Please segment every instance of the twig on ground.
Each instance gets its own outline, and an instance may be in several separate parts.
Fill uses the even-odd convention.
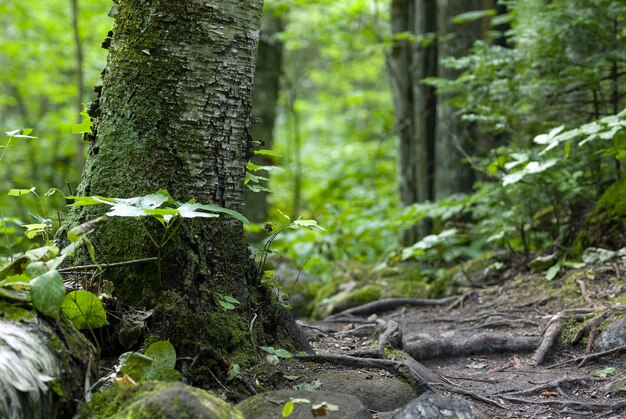
[[[581,279],[577,279],[576,281],[579,286],[581,290],[581,294],[583,298],[589,305],[593,305],[594,304],[589,295],[586,285],[585,281]]]

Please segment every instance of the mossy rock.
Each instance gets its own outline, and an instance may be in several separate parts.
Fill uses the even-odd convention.
[[[244,419],[243,415],[238,409],[217,397],[203,390],[179,383],[149,382],[134,386],[116,385],[94,396],[92,400],[81,408],[77,418],[114,418],[137,419],[177,419],[181,418],[234,419]]]
[[[626,246],[626,201],[623,196],[626,196],[626,179],[620,179],[608,188],[602,195],[595,206],[589,214],[586,227],[578,233],[571,247],[575,256],[580,255],[587,247],[597,247],[615,250]]]
[[[276,419],[283,418],[282,411],[285,404],[294,399],[303,399],[309,402],[295,403],[293,411],[289,417],[295,419],[307,419],[316,417],[311,409],[313,405],[324,403],[336,406],[338,410],[329,410],[324,412],[327,418],[362,419],[372,418],[372,416],[357,397],[352,395],[333,392],[293,390],[281,390],[263,393],[249,398],[236,405],[245,415],[249,419]]]

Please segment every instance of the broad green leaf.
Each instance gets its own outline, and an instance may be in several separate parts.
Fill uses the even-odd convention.
[[[8,193],[8,196],[22,196],[27,194],[34,193],[36,189],[37,188],[33,187],[29,189],[10,189]]]
[[[145,195],[147,196],[140,197],[136,205],[140,208],[147,209],[151,210],[159,207],[170,199],[169,196],[161,193],[154,193],[156,194]]]
[[[119,357],[119,363],[117,367],[117,372],[126,374],[136,381],[139,381],[145,377],[153,363],[152,358],[136,352],[126,352]]]
[[[58,246],[52,245],[50,246],[46,246],[33,249],[27,251],[25,255],[27,256],[30,261],[35,261],[39,260],[46,261],[50,260],[54,258],[59,254],[60,250]]]
[[[32,132],[32,129],[28,128],[24,128],[26,129],[21,129],[10,131],[5,132],[6,135],[13,138],[25,138],[34,139],[38,137],[36,137],[28,135]]]
[[[259,348],[264,351],[268,353],[269,354],[274,354],[275,352],[275,348],[271,347],[264,346],[260,346]]]
[[[238,300],[231,296],[225,296],[224,295],[223,300],[233,304],[240,304],[240,302]]]
[[[218,300],[218,303],[226,310],[234,310],[236,307],[234,305],[223,300]]]
[[[66,295],[62,305],[62,310],[64,314],[69,320],[73,322],[76,327],[81,330],[98,328],[108,324],[105,311],[102,303],[97,296],[90,292],[83,290],[73,291]]]
[[[122,203],[118,203],[113,205],[111,211],[106,213],[107,216],[132,217],[145,216],[147,215],[144,210],[135,206],[129,205]]]
[[[113,198],[108,198],[97,196],[88,196],[84,197],[74,196],[67,196],[66,199],[75,201],[70,205],[75,207],[80,206],[87,206],[99,204],[104,204],[111,205],[116,204],[117,200]]]
[[[218,216],[215,214],[197,211],[200,210],[209,211],[213,213],[223,213],[229,215],[245,224],[250,224],[248,219],[236,211],[213,205],[194,203],[187,203],[182,205],[178,208],[181,217],[186,218],[205,217],[209,218]]]
[[[277,357],[285,359],[292,358],[293,356],[289,351],[282,349],[276,349],[274,353]]]
[[[241,368],[240,365],[235,363],[236,364],[231,364],[231,365],[228,372],[227,381],[231,381],[236,378],[240,376],[241,372]]]
[[[286,418],[290,416],[293,412],[295,404],[294,401],[289,401],[285,403],[282,410],[282,417]]]
[[[30,292],[33,305],[38,312],[58,320],[61,307],[63,303],[66,293],[62,277],[58,271],[48,271],[30,281],[31,288]]]
[[[549,281],[550,281],[556,277],[561,268],[561,264],[559,262],[551,267],[546,271],[546,275],[545,278]]]
[[[299,227],[303,227],[313,229],[318,229],[324,231],[326,230],[322,227],[318,225],[317,221],[313,220],[299,219],[296,220],[294,220],[291,224]]]
[[[147,348],[144,354],[149,357],[153,359],[153,367],[151,367],[155,369],[162,368],[174,368],[176,363],[176,352],[174,347],[169,341],[165,340],[163,341],[159,341],[152,344]]]

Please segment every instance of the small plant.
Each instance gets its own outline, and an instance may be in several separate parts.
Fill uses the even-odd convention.
[[[259,348],[268,354],[266,356],[266,361],[271,365],[277,365],[280,361],[280,359],[289,359],[294,356],[290,352],[283,349],[276,349],[272,347],[262,346]]]
[[[327,416],[327,413],[331,411],[339,411],[339,406],[325,402],[318,403],[314,404],[308,399],[300,398],[292,398],[283,405],[282,414],[284,418],[290,417],[294,410],[296,404],[311,404],[310,409],[311,413],[314,417],[323,416]]]
[[[115,369],[115,373],[108,377],[112,382],[134,384],[144,381],[178,381],[182,379],[182,374],[178,371],[174,369],[177,357],[175,349],[170,342],[165,340],[155,342],[148,347],[143,354],[138,352],[127,352],[121,355]]]

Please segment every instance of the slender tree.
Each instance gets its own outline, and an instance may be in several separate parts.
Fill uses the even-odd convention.
[[[417,202],[432,200],[434,196],[433,185],[434,146],[436,113],[436,100],[433,88],[420,82],[423,78],[436,76],[437,62],[436,42],[433,42],[436,29],[436,7],[433,1],[394,0],[391,4],[391,20],[393,33],[397,37],[391,55],[387,61],[394,102],[396,125],[398,133],[397,141],[398,159],[398,175],[402,205],[407,206]],[[406,231],[401,240],[406,244],[414,243],[431,229],[426,221],[420,225]]]
[[[78,194],[133,198],[165,188],[179,202],[193,199],[241,212],[244,205],[244,174],[248,151],[250,100],[263,0],[191,0],[169,1],[116,0],[114,29],[105,44],[110,49],[98,106],[92,106],[95,134]],[[102,278],[112,281],[119,301],[133,307],[156,308],[151,332],[170,339],[182,356],[214,358],[222,363],[224,356],[245,363],[255,355],[256,344],[264,343],[292,347],[297,340],[294,323],[287,312],[271,304],[270,295],[262,286],[250,259],[241,223],[230,216],[183,222],[165,246],[160,239],[164,232],[158,222],[113,218],[94,233],[93,242],[102,261],[109,263],[158,256],[159,262],[106,270]],[[73,225],[99,216],[105,209],[94,206],[73,209],[65,225]],[[225,296],[233,297],[241,303],[234,310],[226,310],[218,304]],[[192,379],[202,383],[205,376],[192,373]]]
[[[261,23],[261,29],[256,66],[254,84],[252,92],[252,116],[256,119],[250,128],[250,133],[253,139],[262,143],[261,147],[267,149],[272,148],[277,105],[280,88],[280,80],[282,69],[283,45],[278,36],[284,26],[284,20],[281,10],[276,7],[266,6]],[[269,205],[267,200],[268,192],[264,190],[254,191],[246,189],[246,216],[253,222],[264,222],[267,218]],[[269,166],[274,164],[271,158],[265,155],[260,155],[252,158],[253,163],[262,166]]]
[[[472,149],[475,138],[472,124],[463,121],[458,112],[449,101],[449,97],[445,95],[438,95],[437,111],[434,190],[436,199],[441,199],[454,193],[471,191],[474,180],[474,174],[466,158],[473,154]],[[458,24],[454,23],[454,17],[470,11],[480,10],[483,5],[483,0],[437,0],[438,10],[437,15],[439,33],[443,35],[440,39],[438,47],[439,55],[438,77],[446,79],[455,79],[460,73],[444,65],[446,58],[466,56],[475,41],[481,37],[481,24],[479,20],[467,23]]]

